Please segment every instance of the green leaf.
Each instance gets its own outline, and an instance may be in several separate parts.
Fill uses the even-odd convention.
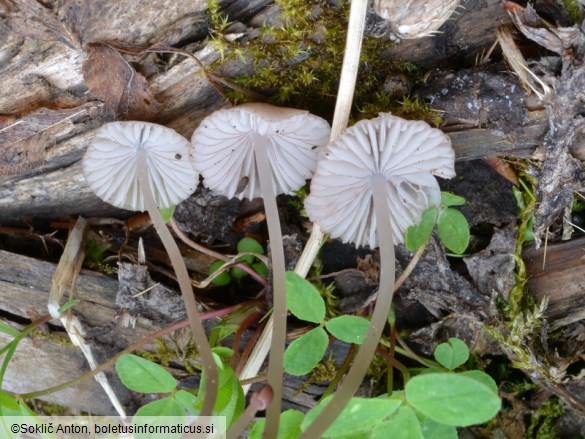
[[[236,266],[235,266],[230,269],[230,276],[235,279],[239,281],[240,280],[249,275],[248,274],[248,273],[242,269]],[[243,259],[243,258],[244,257],[240,258]]]
[[[401,405],[389,420],[382,423],[376,426],[371,437],[373,439],[386,439],[390,438],[395,439],[424,439],[421,429],[419,421],[413,409],[406,405]]]
[[[10,395],[0,390],[0,418],[3,416],[22,416],[21,410],[17,400]]]
[[[263,278],[268,280],[269,273],[268,269],[264,263],[260,261],[252,264],[252,268]]]
[[[289,345],[285,353],[284,358],[284,367],[287,373],[297,376],[305,375],[311,371],[319,362],[322,358],[327,348],[329,339],[327,334],[323,328],[317,327],[302,336]]]
[[[325,316],[325,304],[323,299],[316,288],[309,282],[295,272],[289,271],[286,274],[286,284],[287,304],[289,309],[293,315],[302,320],[317,323],[321,323]]]
[[[218,366],[218,388],[214,410],[214,415],[226,417],[226,424],[228,428],[235,419],[244,411],[245,399],[242,387],[239,381],[230,367],[222,362],[218,355],[214,353],[214,358]],[[207,382],[206,374],[203,373],[199,391],[195,408],[199,410],[202,408]]]
[[[328,321],[325,326],[330,333],[338,339],[348,343],[361,344],[366,335],[370,322],[366,319],[362,317],[347,315],[349,316],[342,316],[334,318]]]
[[[212,348],[212,351],[220,357],[225,358],[229,358],[233,357],[234,353],[233,349],[227,347],[221,346],[217,346]]]
[[[73,299],[66,302],[62,305],[60,307],[58,311],[59,314],[63,314],[64,313],[69,309],[78,304],[81,301],[78,299]]]
[[[164,222],[166,223],[170,221],[174,214],[176,205],[175,207],[174,204],[172,207],[159,209],[159,211]]]
[[[421,429],[424,439],[458,439],[457,431],[455,427],[441,424],[431,419],[425,419],[420,425]]]
[[[123,384],[130,389],[142,393],[166,393],[171,391],[176,387],[177,382],[173,376],[161,366],[138,356],[129,354],[126,354],[117,359],[115,366],[118,374]]]
[[[0,321],[0,331],[9,335],[13,337],[17,337],[20,333],[20,331],[7,324],[4,322]]]
[[[392,414],[403,403],[401,401],[385,398],[374,398],[376,399],[353,397],[334,422],[326,431],[324,437],[332,437],[354,435],[364,431],[370,431],[373,425],[381,421]],[[310,424],[321,412],[333,397],[329,396],[308,412],[300,428],[304,431]]]
[[[448,342],[438,345],[434,353],[435,359],[442,365],[448,369],[453,370],[466,362],[469,358],[469,351],[465,343],[461,340],[457,338],[449,338]]]
[[[162,399],[151,402],[143,406],[138,409],[135,416],[140,417],[167,416],[185,416],[185,411],[181,404],[173,397],[167,397]]]
[[[173,396],[182,406],[186,410],[189,415],[197,416],[201,413],[196,407],[198,400],[197,396],[191,393],[184,390],[178,390]]]
[[[264,250],[261,244],[253,238],[247,237],[242,238],[237,244],[237,253],[249,252],[256,253],[263,255],[264,254]]]
[[[480,382],[485,385],[493,391],[495,395],[498,395],[498,387],[496,383],[492,377],[485,373],[479,370],[472,370],[468,371],[460,372],[458,375],[466,376]]]
[[[443,424],[462,427],[486,422],[494,417],[498,412],[501,406],[501,401],[491,388],[476,380],[460,374],[446,373],[436,373],[416,376],[407,382],[405,389],[406,400],[411,406],[429,418]]]
[[[464,252],[468,245],[470,237],[469,226],[465,218],[462,213],[455,209],[447,208],[440,213],[438,220],[438,231],[440,239],[447,248],[457,254],[461,254]]]
[[[448,192],[441,192],[441,199],[440,206],[444,208],[452,206],[455,206],[464,205],[466,202],[465,198],[459,196]]]
[[[304,414],[302,412],[291,409],[282,413],[280,417],[277,439],[297,439],[301,433],[301,424],[304,418]],[[262,435],[265,427],[265,418],[263,418],[254,423],[249,435],[247,439],[262,439]]]
[[[227,285],[231,282],[231,278],[229,274],[225,271],[224,271],[213,279],[211,283],[217,286],[223,286]],[[221,267],[224,265],[224,261],[216,261],[209,267],[208,274],[210,275],[214,273]]]
[[[425,210],[422,215],[420,222],[416,225],[408,227],[405,237],[405,244],[408,250],[414,252],[427,242],[430,237],[438,216],[438,211],[436,207],[432,207]]]

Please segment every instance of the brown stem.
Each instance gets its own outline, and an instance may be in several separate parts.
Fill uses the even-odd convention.
[[[230,258],[220,253],[214,251],[189,239],[180,229],[173,218],[168,222],[177,236],[186,244],[199,252],[223,261],[226,262],[230,262]],[[233,265],[248,273],[253,278],[265,287],[268,286],[268,282],[254,270],[250,267],[242,263],[237,263]]]
[[[255,157],[264,203],[270,242],[272,265],[273,289],[273,308],[274,326],[269,357],[268,376],[268,383],[271,387],[274,396],[267,410],[264,438],[273,438],[277,437],[282,398],[282,384],[284,372],[283,361],[286,336],[287,311],[285,281],[285,260],[281,229],[276,199],[277,194],[274,189],[274,181],[268,155],[268,140],[263,136],[257,135],[254,143],[255,149]]]
[[[265,385],[262,389],[252,394],[250,398],[250,403],[246,409],[233,424],[227,433],[227,439],[238,439],[246,427],[254,418],[257,412],[266,409],[273,399],[273,391],[269,385]]]
[[[191,280],[179,249],[168,229],[158,209],[146,175],[146,152],[139,148],[137,158],[137,169],[139,184],[144,200],[145,205],[161,240],[168,254],[175,271],[185,305],[191,330],[199,351],[207,377],[203,408],[201,412],[201,416],[210,416],[214,410],[218,386],[218,375],[217,368],[205,330],[202,324],[191,284]]]
[[[386,191],[387,181],[383,175],[374,175],[371,180],[373,197],[374,212],[377,225],[377,234],[381,255],[381,277],[377,300],[368,330],[364,340],[359,349],[352,367],[335,395],[324,409],[302,434],[301,438],[305,439],[321,437],[342,411],[358,389],[365,375],[373,357],[389,314],[393,296],[395,276],[395,261],[393,235],[388,208]]]
[[[261,325],[256,328],[249,340],[240,357],[239,364],[235,370],[237,376],[240,377],[243,368],[244,368],[247,361],[252,350],[255,346],[262,332],[266,325]],[[246,379],[241,379],[242,386],[245,380]]]

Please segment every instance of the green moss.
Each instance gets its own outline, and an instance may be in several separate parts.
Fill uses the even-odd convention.
[[[59,332],[46,332],[40,329],[35,329],[31,334],[33,337],[49,341],[50,342],[57,343],[69,347],[73,347],[74,345],[70,338],[66,334]]]
[[[540,439],[555,439],[559,437],[556,431],[556,421],[564,412],[562,404],[558,398],[551,397],[532,413],[530,424],[524,437]]]
[[[313,384],[320,385],[326,382],[330,382],[335,378],[339,368],[338,367],[332,356],[332,352],[330,351],[329,355],[314,368],[308,376],[301,388],[297,390],[296,394],[302,393],[309,385]]]
[[[196,346],[192,338],[186,343],[181,343],[176,340],[158,339],[154,341],[158,348],[154,351],[142,351],[134,353],[141,357],[167,367],[173,362],[179,363],[189,373],[197,373],[201,368],[201,364]]]
[[[221,59],[214,67],[219,73],[225,65],[238,65],[254,73],[248,75],[231,78],[239,85],[265,95],[270,102],[308,110],[331,121],[334,108],[346,39],[349,2],[343,2],[343,6],[333,6],[326,1],[308,2],[301,0],[275,0],[280,9],[279,24],[272,26],[263,26],[258,37],[242,43],[232,42],[226,37],[229,24],[221,11],[217,0],[211,0],[208,4],[210,21],[212,29],[212,42],[221,54]],[[430,110],[418,102],[406,100],[402,102],[385,98],[379,91],[389,73],[405,74],[415,82],[422,80],[422,72],[412,63],[387,59],[379,55],[391,44],[387,41],[366,36],[363,42],[361,62],[354,99],[354,120],[365,118],[365,113],[375,115],[379,112],[391,112],[413,118],[422,113],[428,115]],[[232,91],[228,95],[236,102],[247,101],[246,95]],[[437,120],[435,114],[425,119]]]
[[[562,0],[562,1],[573,24],[579,25],[583,19],[582,8],[580,5],[578,0]]]

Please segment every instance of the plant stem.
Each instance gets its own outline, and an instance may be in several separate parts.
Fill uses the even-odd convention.
[[[335,420],[353,396],[359,387],[365,375],[373,357],[389,314],[390,307],[392,302],[395,277],[395,259],[393,237],[387,201],[387,179],[381,175],[375,175],[371,178],[375,219],[377,224],[377,234],[381,255],[381,279],[376,303],[367,334],[357,354],[352,367],[336,393],[326,407],[309,426],[300,437],[305,439],[321,437],[326,430]]]
[[[287,311],[285,281],[285,261],[283,243],[275,192],[273,175],[268,156],[268,140],[263,136],[257,135],[254,143],[255,147],[255,157],[264,203],[269,235],[272,264],[273,288],[273,309],[274,325],[270,347],[268,373],[268,384],[272,387],[273,397],[267,409],[266,422],[264,433],[264,438],[276,438],[278,429],[282,398],[282,384],[284,372],[283,361],[286,336]]]
[[[22,399],[33,398],[50,394],[74,385],[92,377],[106,370],[113,365],[118,358],[122,355],[132,353],[145,345],[172,332],[189,326],[189,320],[182,320],[159,330],[152,334],[135,342],[123,350],[117,353],[112,357],[94,369],[87,372],[71,380],[56,386],[38,391],[22,394],[15,394]],[[217,311],[212,311],[201,315],[201,321],[220,316]],[[46,315],[34,322],[38,326],[37,322],[43,323],[52,319],[51,315]],[[225,315],[231,313],[231,309],[219,310],[224,312],[220,315]]]
[[[197,251],[225,262],[231,262],[230,258],[193,241],[186,236],[179,228],[174,218],[171,218],[169,223],[177,236],[186,244]],[[240,268],[265,287],[268,285],[268,282],[253,269],[250,267],[242,263],[237,263],[233,266]]]
[[[152,192],[146,176],[146,154],[142,149],[138,149],[137,160],[137,168],[139,184],[144,200],[145,205],[161,240],[168,254],[177,275],[177,278],[186,308],[187,315],[192,333],[198,348],[207,377],[207,382],[203,407],[201,412],[201,416],[210,416],[214,410],[218,386],[218,375],[217,368],[198,310],[189,275],[183,259],[178,247],[167,227],[158,209]]]

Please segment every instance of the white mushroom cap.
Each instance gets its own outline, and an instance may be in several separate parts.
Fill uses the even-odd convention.
[[[189,141],[171,129],[157,124],[132,121],[134,122],[113,122],[104,125],[97,130],[83,159],[83,169],[86,181],[98,197],[117,207],[137,211],[145,211],[143,196],[138,183],[137,154],[140,149],[146,153],[146,169],[148,181],[158,208],[166,208],[175,205],[187,198],[193,193],[198,183],[198,175],[190,161],[191,146]]]
[[[330,127],[326,121],[303,110],[287,109],[265,104],[258,103],[241,105],[236,107],[217,111],[203,120],[192,136],[194,152],[193,158],[195,167],[204,177],[206,186],[228,197],[253,198],[262,196],[254,154],[254,140],[257,135],[266,136],[269,142],[268,153],[272,168],[276,194],[288,193],[301,187],[312,175],[316,166],[317,152],[314,147],[325,145],[329,139]],[[240,187],[247,182],[245,188]]]
[[[345,242],[352,242],[358,246],[367,245],[374,249],[378,244],[370,178],[375,175],[383,175],[387,181],[387,200],[395,244],[404,242],[404,233],[409,226],[419,222],[423,211],[432,206],[440,204],[440,188],[433,174],[447,179],[454,176],[454,154],[449,137],[421,121],[409,121],[387,114],[381,114],[376,119],[361,121],[348,129],[334,142],[327,147],[320,158],[312,180],[310,194],[305,201],[305,207],[311,220],[319,225],[322,230]]]
[[[375,12],[381,17],[388,21],[394,33],[401,39],[415,39],[433,35],[437,33],[438,29],[446,22],[459,5],[459,0],[374,0],[372,5]]]

